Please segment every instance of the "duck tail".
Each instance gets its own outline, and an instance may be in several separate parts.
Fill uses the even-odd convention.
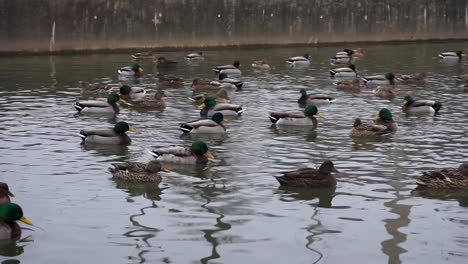
[[[268,116],[268,117],[273,124],[275,124],[279,121],[280,117],[275,113],[270,113]]]
[[[438,54],[438,56],[440,59],[444,59],[444,55],[442,54]]]
[[[194,128],[187,124],[181,124],[180,129],[183,133],[190,133],[193,129]]]
[[[84,108],[84,106],[78,102],[77,101],[74,105],[74,107],[78,112],[79,114]]]
[[[219,74],[221,71],[221,70],[217,68],[214,68],[212,69],[214,72]]]
[[[360,79],[362,80],[364,84],[367,84],[369,80],[367,78],[364,77]]]
[[[154,150],[151,150],[147,152],[150,154],[155,158],[156,158],[156,159],[160,157],[162,155],[160,153]]]
[[[329,71],[331,75],[331,76],[335,76],[336,72],[335,70],[329,70]]]
[[[436,112],[437,112],[441,109],[442,105],[440,102],[435,102],[432,106],[432,107],[435,111]]]
[[[240,107],[235,110],[237,114],[237,115],[241,115],[243,112],[247,110],[248,109],[244,109],[241,107]]]
[[[243,82],[242,81],[239,81],[234,84],[237,88],[241,89],[239,88],[242,88],[243,84]]]

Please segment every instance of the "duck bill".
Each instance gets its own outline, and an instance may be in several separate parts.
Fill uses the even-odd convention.
[[[135,128],[131,127],[130,127],[128,131],[133,132],[137,132],[137,130]]]
[[[138,70],[139,72],[143,72],[143,68],[139,68]]]
[[[211,154],[213,153],[207,152],[203,155],[206,157],[211,160],[215,159],[215,157]]]
[[[200,109],[203,109],[207,106],[203,103],[197,107]]]
[[[34,224],[29,220],[29,219],[24,216],[22,216],[19,220],[25,223],[25,224],[32,225]]]
[[[225,118],[224,117],[223,122],[225,122],[229,121],[229,120]]]
[[[318,117],[323,118],[323,115],[319,112],[317,112],[316,115]]]
[[[407,103],[407,101],[405,99],[402,104],[402,106],[406,105]]]
[[[372,118],[372,119],[376,121],[380,120],[381,119],[379,115],[377,115]]]
[[[125,101],[124,99],[120,98],[119,101],[119,103],[124,104],[131,106],[133,106],[133,105]]]
[[[335,168],[333,166],[332,171],[333,172],[340,172]]]
[[[166,168],[162,167],[160,170],[163,172],[169,173],[172,171]]]

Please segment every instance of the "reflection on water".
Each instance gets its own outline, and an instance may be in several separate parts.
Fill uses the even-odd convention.
[[[116,69],[130,64],[127,54],[0,58],[0,181],[8,182],[25,214],[46,231],[40,232],[34,228],[23,230],[23,236],[31,236],[35,243],[0,244],[0,261],[63,263],[78,259],[83,262],[123,263],[262,263],[267,261],[301,263],[342,263],[344,259],[354,262],[375,263],[466,263],[468,240],[466,235],[468,202],[467,191],[414,191],[414,177],[431,168],[454,167],[467,160],[466,117],[468,94],[454,78],[467,72],[467,67],[461,64],[449,65],[434,58],[441,51],[462,49],[466,54],[468,42],[451,43],[365,46],[366,56],[356,64],[360,75],[377,74],[393,71],[396,75],[423,72],[429,73],[425,85],[398,85],[396,98],[389,100],[375,97],[371,89],[351,92],[336,89],[329,75],[329,58],[341,47],[245,49],[232,48],[206,51],[206,61],[194,64],[183,62],[184,52],[164,52],[167,58],[180,61],[175,69],[158,70],[153,62],[140,63],[145,70],[143,78],[118,80]],[[215,79],[212,68],[236,60],[241,60],[244,84],[243,89],[229,92],[231,101],[248,109],[242,116],[226,122],[227,134],[222,136],[182,135],[178,128],[180,123],[199,118],[199,109],[186,98],[194,94],[189,86],[194,78]],[[185,80],[185,88],[165,88],[167,107],[164,111],[137,111],[123,106],[119,115],[101,116],[74,115],[73,103],[81,98],[77,82],[103,83],[117,87],[124,83],[136,84],[154,94],[157,89],[155,79],[158,73],[175,75]],[[167,165],[173,172],[162,174],[163,182],[158,186],[151,184],[127,184],[112,181],[107,169],[110,163],[128,160],[146,161],[152,158],[146,150],[173,145],[189,145],[195,140],[205,140],[216,159],[206,167]],[[332,105],[318,107],[322,114],[317,129],[276,127],[267,119],[268,112],[301,110],[297,103],[300,88],[338,98]],[[273,177],[283,171],[320,165],[324,159],[332,159],[339,172],[337,189],[321,190],[282,189]],[[81,129],[111,127],[117,121],[127,121],[138,130],[131,134],[132,144],[127,147],[81,145],[77,134]],[[383,107],[391,110],[399,128],[396,134],[374,139],[354,139],[349,136],[355,117],[367,121]],[[438,99],[444,106],[437,117],[401,114],[400,104],[407,93],[422,99]],[[288,68],[284,59],[306,53],[312,56],[312,64],[307,69]],[[267,72],[254,71],[249,66],[251,61],[266,58],[272,68]]]

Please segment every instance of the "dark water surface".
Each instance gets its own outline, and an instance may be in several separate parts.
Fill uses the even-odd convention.
[[[468,193],[413,193],[415,176],[425,169],[457,166],[468,159],[467,121],[468,93],[453,78],[468,71],[468,66],[440,63],[435,57],[441,51],[461,49],[468,52],[468,43],[429,44],[363,46],[368,54],[357,65],[360,74],[429,72],[426,87],[399,85],[397,98],[390,100],[375,97],[369,89],[356,93],[338,91],[328,75],[329,59],[339,48],[314,48],[230,49],[206,52],[206,62],[191,66],[182,60],[184,52],[166,52],[165,56],[179,61],[178,69],[170,72],[186,79],[186,87],[166,90],[168,106],[165,111],[139,112],[124,108],[118,116],[74,116],[73,104],[79,97],[78,81],[102,82],[119,85],[116,69],[130,63],[128,55],[104,55],[0,58],[0,180],[8,183],[27,216],[45,232],[37,228],[23,229],[23,241],[0,244],[0,260],[16,259],[24,263],[356,263],[468,263]],[[210,68],[229,63],[238,58],[242,64],[244,89],[231,94],[232,101],[243,105],[248,109],[241,118],[227,121],[228,133],[223,137],[200,137],[212,147],[216,160],[204,169],[171,165],[172,173],[163,175],[163,181],[158,187],[151,184],[125,185],[112,181],[107,169],[111,162],[130,160],[151,160],[146,151],[150,147],[189,144],[196,138],[182,136],[177,124],[197,118],[199,110],[189,102],[191,80],[197,77],[215,79]],[[333,105],[318,108],[323,114],[317,130],[272,128],[266,114],[273,110],[297,110],[297,95],[300,88],[333,95],[338,99]],[[340,172],[336,189],[319,192],[282,189],[272,176],[282,171],[319,164],[325,159],[332,159]],[[84,128],[108,127],[120,120],[130,122],[139,132],[130,135],[134,143],[128,147],[81,146],[77,133]],[[391,109],[400,128],[396,135],[373,141],[352,140],[349,135],[355,117],[369,119],[383,107]],[[418,98],[439,100],[444,104],[439,116],[407,116],[399,110],[402,99],[408,92]],[[285,58],[300,55],[307,51],[311,54],[312,64],[307,70],[291,70],[285,66]],[[142,63],[145,75],[138,82],[154,94],[157,69],[153,63]],[[266,58],[273,68],[269,73],[254,72],[250,66],[251,61]]]

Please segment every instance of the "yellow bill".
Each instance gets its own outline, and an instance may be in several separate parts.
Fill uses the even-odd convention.
[[[163,167],[162,166],[160,170],[167,173],[171,172],[172,171]]]
[[[407,101],[405,99],[402,104],[402,105],[406,105],[407,103]]]
[[[25,223],[25,224],[32,225],[34,224],[29,220],[29,219],[24,216],[22,216],[19,220]]]
[[[119,101],[119,103],[125,104],[130,106],[134,106],[133,105],[125,101],[124,99],[120,98]]]
[[[138,69],[139,72],[143,72],[143,69],[141,68]]]
[[[376,121],[381,119],[379,115],[377,115],[373,117],[373,120],[377,120]]]
[[[197,107],[200,109],[203,109],[207,106],[203,103]]]
[[[323,115],[319,112],[317,112],[316,115],[318,117],[323,118]]]
[[[128,131],[133,132],[137,132],[137,130],[135,128],[131,127],[130,127]]]
[[[208,152],[210,151],[207,152],[203,155],[209,159],[215,159],[215,157],[211,154],[213,153]]]

